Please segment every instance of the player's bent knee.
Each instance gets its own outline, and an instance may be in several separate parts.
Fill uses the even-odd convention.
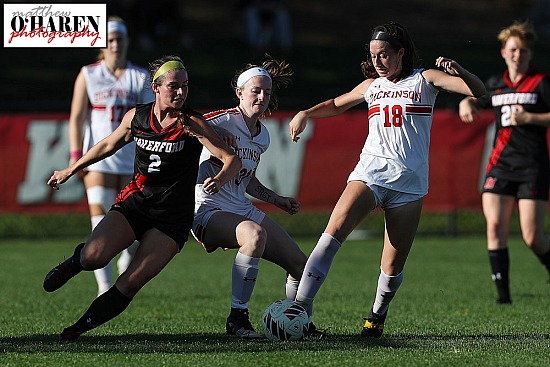
[[[87,270],[92,270],[99,269],[104,267],[108,264],[111,259],[110,258],[106,258],[104,254],[100,251],[95,250],[93,247],[88,246],[88,248],[84,248],[80,256],[80,262],[83,268]]]

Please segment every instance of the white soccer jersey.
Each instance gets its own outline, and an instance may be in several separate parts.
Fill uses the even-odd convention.
[[[422,69],[416,69],[410,76],[395,83],[381,77],[374,80],[368,89],[364,96],[368,106],[369,133],[362,150],[358,164],[347,180],[359,180],[401,192],[425,195],[428,191],[428,164],[430,137],[433,109],[438,91],[434,86],[428,83],[422,75]]]
[[[120,124],[123,117],[127,111],[136,106],[137,103],[146,103],[155,100],[151,89],[148,85],[148,71],[129,62],[125,71],[118,79],[110,71],[103,60],[83,67],[82,71],[86,81],[87,94],[90,102],[88,118],[84,134],[83,150],[84,154],[95,144],[112,133]],[[135,143],[131,142],[111,156],[91,165],[86,169],[93,171],[115,174],[132,174],[134,166]]]
[[[204,148],[201,155],[195,197],[196,201],[195,212],[204,205],[243,215],[248,214],[253,204],[245,195],[251,177],[255,172],[260,161],[260,157],[268,148],[270,141],[268,130],[262,123],[258,121],[260,131],[256,136],[252,136],[245,122],[241,112],[237,107],[232,109],[217,111],[204,115],[210,124],[223,128],[235,135],[238,147],[236,153],[242,162],[242,167],[237,176],[221,187],[220,191],[213,195],[206,194],[202,188],[202,184],[206,178],[215,176],[221,170],[222,162],[213,156],[208,149]]]

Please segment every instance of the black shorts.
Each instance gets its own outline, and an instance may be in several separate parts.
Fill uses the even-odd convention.
[[[121,214],[125,216],[133,230],[137,240],[140,241],[145,233],[150,229],[155,228],[159,230],[175,241],[180,251],[189,238],[190,228],[186,228],[182,225],[160,223],[140,214],[138,215],[130,210],[126,210],[123,206],[117,205],[113,205],[110,209],[121,213]]]
[[[535,179],[531,181],[511,181],[490,176],[487,176],[483,186],[482,193],[488,192],[489,193],[493,193],[501,195],[512,196],[518,199],[527,199],[548,201],[549,197],[549,185],[546,179]]]

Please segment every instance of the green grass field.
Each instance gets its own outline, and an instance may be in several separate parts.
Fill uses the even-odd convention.
[[[0,366],[334,366],[548,366],[550,351],[549,313],[550,291],[546,272],[518,238],[510,242],[513,306],[494,305],[495,292],[490,279],[484,237],[418,237],[405,270],[405,280],[390,309],[384,336],[379,340],[365,340],[359,337],[361,326],[373,299],[376,284],[381,246],[379,238],[347,242],[337,256],[328,278],[317,296],[314,320],[319,328],[330,328],[326,339],[284,343],[273,343],[266,340],[244,341],[225,335],[225,318],[229,310],[231,267],[235,252],[207,254],[192,240],[164,271],[140,292],[126,311],[116,319],[80,337],[78,343],[69,345],[56,342],[59,332],[78,318],[96,295],[95,281],[91,273],[82,273],[54,294],[48,294],[42,290],[42,280],[47,271],[71,253],[78,240],[4,240],[0,247],[0,326]],[[260,330],[260,317],[266,306],[274,300],[284,298],[284,271],[264,261],[250,306],[252,323]],[[314,239],[298,241],[308,254],[314,244]]]

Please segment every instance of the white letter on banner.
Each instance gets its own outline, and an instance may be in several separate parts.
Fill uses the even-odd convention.
[[[291,140],[288,132],[290,119],[287,119],[281,123],[275,119],[268,119],[264,122],[270,133],[270,145],[268,149],[261,157],[261,162],[256,173],[256,175],[260,182],[277,193],[284,196],[297,197],[301,178],[305,151],[307,142],[312,136],[315,125],[313,121],[309,120],[307,128],[300,134],[300,140],[297,144]]]
[[[69,143],[68,138],[68,121],[61,123],[50,120],[36,120],[29,122],[27,136],[30,143],[25,179],[18,187],[17,200],[18,204],[33,204],[46,203],[52,190],[46,183],[54,170],[60,170],[67,166],[68,162]],[[73,177],[63,184],[60,190],[55,192],[53,196],[53,201],[60,203],[69,203],[78,202],[84,197],[84,188],[82,183],[75,177]]]

